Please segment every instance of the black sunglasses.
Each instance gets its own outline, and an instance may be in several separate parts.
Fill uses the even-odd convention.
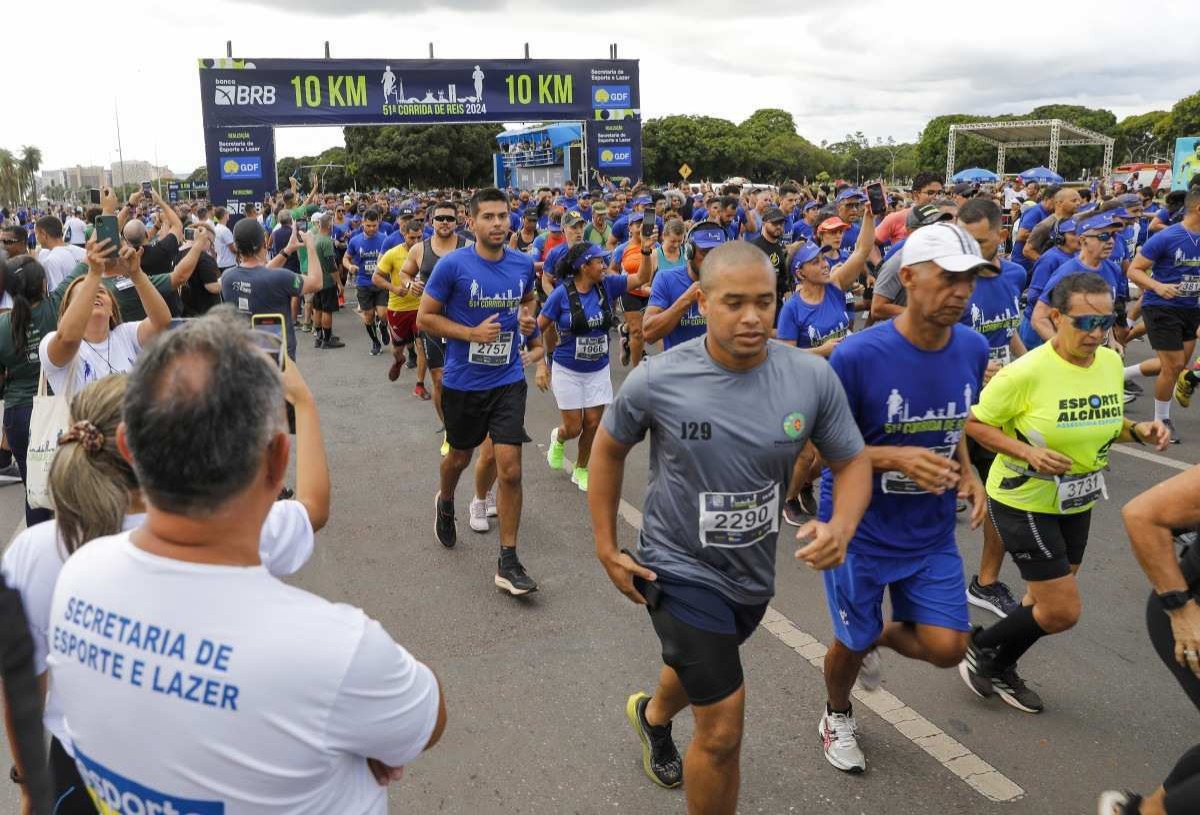
[[[1086,237],[1093,237],[1103,242],[1115,239],[1121,233],[1114,231],[1106,231],[1083,236]]]
[[[445,215],[441,216],[435,216],[431,219],[436,222],[454,222],[457,220],[457,216],[449,215]]]
[[[16,239],[3,239],[1,242],[5,245],[10,245],[25,244],[27,240],[18,238]]]

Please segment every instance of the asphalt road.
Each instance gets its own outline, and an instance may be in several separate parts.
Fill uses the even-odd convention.
[[[385,379],[389,356],[372,357],[353,313],[336,318],[346,349],[317,352],[302,337],[300,365],[317,395],[333,477],[333,513],[311,561],[296,577],[297,584],[329,598],[361,606],[438,673],[445,689],[450,722],[440,745],[412,765],[390,792],[393,812],[540,813],[684,812],[683,792],[660,790],[642,774],[639,749],[622,712],[629,692],[651,688],[659,665],[658,645],[644,612],[618,595],[595,560],[585,496],[544,461],[546,437],[558,420],[553,398],[531,388],[526,427],[537,443],[525,447],[525,507],[520,538],[522,559],[542,589],[525,600],[502,595],[491,585],[498,545],[496,531],[475,535],[465,524],[471,479],[465,477],[458,494],[460,544],[446,551],[433,539],[432,516],[440,439],[432,407],[410,396],[415,372],[406,370],[394,385]],[[1161,463],[1114,453],[1108,500],[1097,508],[1083,571],[1084,618],[1074,630],[1041,642],[1021,661],[1022,673],[1046,700],[1047,711],[1035,717],[971,696],[953,670],[939,670],[885,653],[885,689],[1024,791],[1006,803],[988,800],[894,726],[858,703],[869,767],[863,776],[845,776],[824,762],[815,730],[825,697],[819,669],[765,628],[756,632],[743,649],[748,695],[739,811],[746,813],[1092,813],[1098,792],[1111,787],[1152,790],[1183,751],[1199,739],[1195,712],[1153,654],[1144,633],[1143,608],[1148,589],[1122,531],[1118,510],[1130,497],[1178,471]],[[820,577],[795,563],[791,544],[780,543],[775,610],[827,645],[830,629]],[[1162,454],[1186,465],[1200,460],[1200,420],[1175,407],[1183,443]],[[640,508],[647,476],[646,446],[632,453],[625,481],[625,501]],[[20,527],[20,487],[0,489],[0,530]],[[960,542],[969,577],[978,561],[982,536],[960,524]],[[685,750],[692,724],[685,712],[676,725],[676,740]],[[1153,403],[1145,396],[1128,409],[1134,418],[1149,418]],[[16,811],[12,786],[1,784],[0,810]],[[1018,572],[1007,562],[1002,575],[1019,591]],[[1145,343],[1133,344],[1131,359],[1150,354]],[[972,608],[973,619],[986,624],[991,616]],[[624,542],[633,543],[634,531],[623,522]]]

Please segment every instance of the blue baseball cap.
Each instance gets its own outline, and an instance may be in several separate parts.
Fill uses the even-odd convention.
[[[818,201],[812,200],[805,203],[802,208],[801,212],[806,212],[812,209],[819,208],[823,205]]]
[[[647,195],[638,195],[632,202],[633,205],[651,205],[653,201],[652,197]]]
[[[802,266],[819,256],[821,253],[821,247],[815,243],[807,241],[797,249],[792,258],[790,265],[790,269],[793,274]]]
[[[643,212],[639,211],[631,212],[627,217],[627,223],[632,223],[639,222],[643,220]]]
[[[696,248],[702,250],[712,249],[726,242],[728,238],[726,231],[718,225],[710,223],[701,223],[694,227],[688,235],[688,240]]]
[[[1102,230],[1111,227],[1123,228],[1125,225],[1120,222],[1119,218],[1116,214],[1116,210],[1112,210],[1107,212],[1098,213],[1087,218],[1077,224],[1077,232],[1082,235],[1087,232],[1097,230]]]
[[[593,259],[600,258],[606,261],[610,258],[610,254],[598,246],[593,244],[588,247],[572,264],[572,268],[577,272],[585,265]]]
[[[1076,221],[1082,216],[1088,213],[1092,212],[1098,208],[1098,204],[1094,203],[1089,203],[1077,208],[1075,215]]]
[[[561,221],[551,220],[548,225],[548,231],[555,233],[560,233],[562,230],[562,226]]]
[[[837,202],[841,202],[849,200],[854,200],[862,202],[867,200],[866,195],[856,188],[845,188],[837,195],[836,200]]]
[[[1074,234],[1077,230],[1077,222],[1073,219],[1065,219],[1059,221],[1056,226],[1056,231],[1060,234]]]

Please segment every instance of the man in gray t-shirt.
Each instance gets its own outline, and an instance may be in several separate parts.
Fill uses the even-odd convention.
[[[630,375],[606,412],[592,450],[589,493],[598,556],[615,585],[634,602],[647,604],[665,661],[654,697],[636,692],[627,702],[626,713],[643,746],[643,765],[657,784],[674,787],[682,782],[679,758],[670,735],[670,719],[690,704],[696,706],[696,731],[688,759],[689,809],[701,809],[693,795],[705,794],[706,811],[735,811],[737,745],[741,737],[744,692],[739,647],[759,623],[774,592],[775,560],[783,497],[798,454],[810,438],[834,474],[835,508],[829,524],[811,520],[796,536],[810,541],[796,555],[817,570],[837,566],[871,496],[871,467],[838,377],[823,358],[768,339],[774,315],[775,275],[767,257],[749,242],[733,241],[711,250],[700,269],[700,305],[707,317],[707,333],[642,362]],[[617,550],[616,519],[625,456],[650,431],[650,475],[636,556]]]
[[[907,294],[899,278],[899,271],[901,267],[901,249],[905,241],[901,241],[893,247],[876,276],[871,307],[871,321],[879,321],[889,319],[899,315],[907,306]],[[954,220],[958,208],[949,199],[942,199],[936,202],[912,208],[906,220],[906,225],[910,236],[916,230],[937,222]]]

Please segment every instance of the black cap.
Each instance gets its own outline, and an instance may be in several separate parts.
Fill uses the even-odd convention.
[[[959,196],[970,197],[974,195],[978,191],[978,187],[976,184],[969,182],[960,182],[952,187],[952,193]]]
[[[787,216],[783,212],[782,210],[776,207],[768,207],[763,213],[762,217],[764,222],[779,222],[786,221]]]
[[[233,229],[234,244],[237,252],[244,255],[253,255],[258,253],[265,244],[265,230],[259,222],[252,219],[244,218],[239,220]]]

